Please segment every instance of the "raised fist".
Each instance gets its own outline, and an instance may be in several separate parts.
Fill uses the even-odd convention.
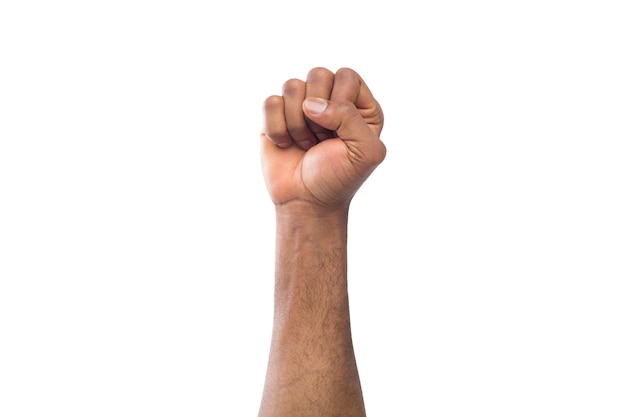
[[[309,72],[305,81],[292,79],[284,83],[282,96],[270,96],[264,103],[264,129],[261,135],[262,149],[262,163],[265,180],[270,196],[277,208],[288,210],[295,207],[316,212],[347,208],[352,198],[361,185],[385,157],[386,149],[380,138],[383,122],[382,109],[361,77],[352,69],[342,68],[335,73],[323,68],[314,68]]]

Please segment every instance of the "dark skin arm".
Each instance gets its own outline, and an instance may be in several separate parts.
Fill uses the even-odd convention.
[[[379,138],[383,123],[383,112],[360,76],[351,69],[342,69],[334,73],[321,67],[309,71],[306,81],[290,80],[284,84],[282,96],[269,96],[264,105],[265,130],[261,136],[263,170],[268,190],[276,209],[276,260],[274,326],[265,386],[259,417],[298,416],[365,416],[363,398],[352,343],[347,285],[347,230],[350,201],[361,185],[384,158],[386,150]]]

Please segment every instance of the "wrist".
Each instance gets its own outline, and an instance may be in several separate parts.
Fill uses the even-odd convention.
[[[349,203],[333,205],[323,205],[301,200],[294,200],[286,203],[276,204],[275,209],[277,219],[285,218],[300,219],[303,221],[307,220],[324,219],[347,220],[349,208]]]
[[[348,212],[348,207],[340,208],[323,208],[294,202],[276,207],[276,229],[278,241],[292,248],[313,245],[316,251],[330,248],[345,247],[347,238]]]

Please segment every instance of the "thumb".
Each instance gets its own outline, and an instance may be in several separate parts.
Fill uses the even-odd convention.
[[[385,147],[374,130],[370,127],[354,104],[350,102],[344,102],[338,103],[318,98],[307,98],[303,103],[303,111],[308,118],[320,126],[334,132],[355,154],[360,156],[375,164],[381,163],[385,156],[386,151]]]

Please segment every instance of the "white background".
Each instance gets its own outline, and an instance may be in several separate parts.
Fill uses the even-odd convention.
[[[260,174],[258,147],[262,101],[290,77],[303,78],[311,67],[352,67],[362,75],[385,109],[388,157],[354,198],[350,227],[350,286],[354,339],[369,416],[624,416],[626,412],[626,197],[626,16],[618,1],[587,1],[277,2],[131,1],[4,1],[0,11],[0,416],[255,416],[260,402],[271,329],[273,262],[273,211]]]

